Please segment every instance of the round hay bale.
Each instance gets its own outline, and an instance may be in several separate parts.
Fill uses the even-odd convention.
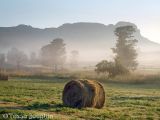
[[[104,104],[105,100],[105,92],[103,87],[99,82],[91,80],[73,80],[69,82],[65,85],[63,92],[62,101],[63,99],[63,104],[70,107],[82,108],[83,107],[89,107],[102,108]]]

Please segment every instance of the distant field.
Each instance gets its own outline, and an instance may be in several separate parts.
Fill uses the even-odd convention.
[[[64,107],[61,100],[62,96],[62,91],[64,86],[68,79],[60,78],[42,78],[44,79],[36,78],[25,78],[12,78],[8,81],[4,82],[5,81],[0,81],[0,119],[4,119],[5,116],[8,120],[12,119],[16,119],[17,117],[25,119],[33,119],[37,120],[41,118],[44,119],[44,115],[46,115],[46,120],[50,118],[51,119],[66,120],[70,119],[75,120],[73,119],[100,120],[110,119],[113,120],[136,120],[134,119],[141,120],[147,119],[150,120],[160,120],[160,84],[128,84],[105,82],[102,83],[105,89],[106,95],[106,100],[104,108],[100,109],[89,108],[79,109]]]

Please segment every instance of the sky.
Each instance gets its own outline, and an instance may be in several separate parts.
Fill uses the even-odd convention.
[[[84,22],[95,22],[102,23],[106,25],[111,24],[115,24],[120,21],[124,21],[131,22],[136,24],[140,30],[142,35],[147,38],[153,41],[160,43],[160,0],[0,0],[0,26],[3,27],[14,26],[22,24],[30,25],[34,27],[44,28],[49,27],[57,27],[65,23]]]

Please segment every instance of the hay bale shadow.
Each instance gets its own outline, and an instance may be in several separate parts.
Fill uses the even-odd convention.
[[[44,109],[58,108],[66,107],[62,104],[58,104],[44,103],[36,102],[32,104],[27,106],[26,108],[30,110]]]

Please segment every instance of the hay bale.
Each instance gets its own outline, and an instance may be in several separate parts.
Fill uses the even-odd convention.
[[[65,85],[63,92],[62,101],[63,99],[63,104],[70,107],[82,108],[83,107],[89,107],[102,108],[104,104],[105,100],[105,92],[103,87],[99,82],[91,80],[73,80],[69,82]]]

